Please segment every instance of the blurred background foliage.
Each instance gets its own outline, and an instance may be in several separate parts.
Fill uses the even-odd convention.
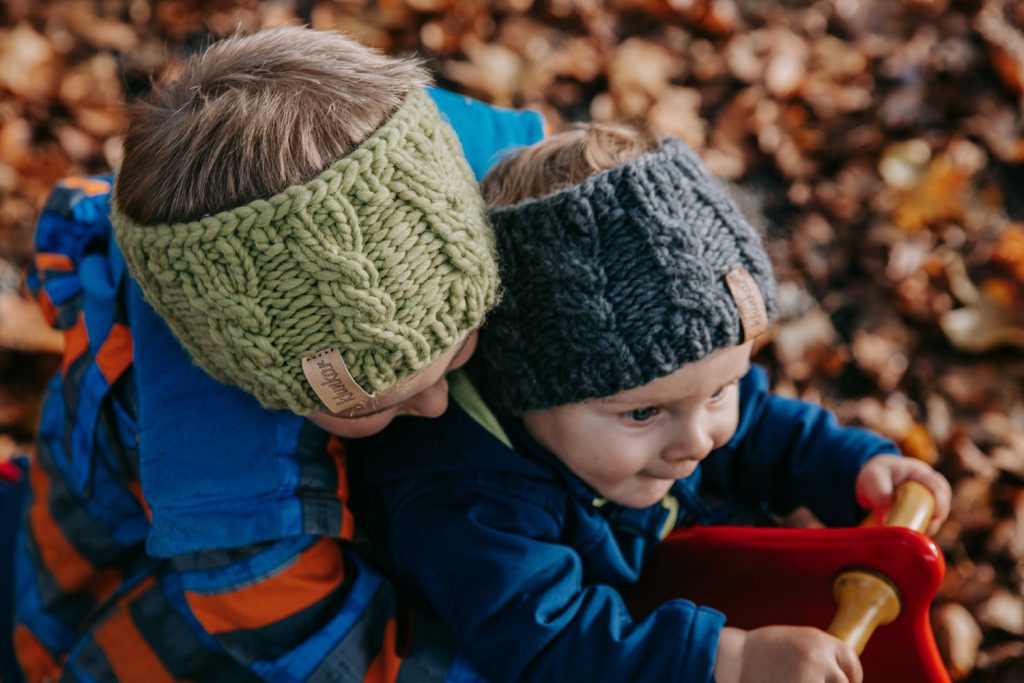
[[[781,393],[824,402],[849,423],[866,425],[896,440],[908,455],[933,463],[954,482],[954,512],[937,539],[948,560],[948,573],[932,613],[936,636],[954,678],[972,681],[1024,681],[1024,56],[1024,3],[1007,0],[487,0],[299,0],[288,2],[161,0],[5,0],[0,6],[0,459],[30,448],[42,386],[63,344],[23,295],[22,276],[30,257],[34,220],[52,184],[63,176],[117,169],[128,103],[147,89],[150,79],[174,68],[188,55],[231,31],[298,22],[347,32],[391,54],[418,54],[431,66],[440,85],[499,105],[540,109],[556,129],[565,122],[588,119],[629,121],[680,137],[698,150],[715,174],[734,182],[744,204],[758,215],[779,277],[782,320],[758,354]]]

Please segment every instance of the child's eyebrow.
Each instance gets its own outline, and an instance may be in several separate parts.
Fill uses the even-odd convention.
[[[750,370],[750,362],[746,366],[741,372],[737,374],[729,381],[723,384],[715,393],[717,393],[721,391],[727,387],[741,380]]]
[[[594,402],[600,404],[619,404],[628,405],[639,404],[648,402],[644,399],[624,398],[613,395],[595,399]],[[718,393],[728,386],[741,380],[750,370],[751,364],[748,362],[743,369],[733,376],[733,378],[719,386],[714,393]],[[657,403],[657,401],[652,400],[651,403]]]

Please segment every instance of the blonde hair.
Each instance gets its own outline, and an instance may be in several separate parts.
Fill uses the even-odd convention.
[[[488,206],[495,207],[513,204],[528,198],[544,196],[562,188],[576,185],[591,176],[661,147],[661,140],[651,132],[620,124],[608,123],[581,123],[571,125],[564,130],[531,146],[518,149],[497,163],[484,178],[481,185],[481,191]]]
[[[180,72],[155,85],[151,93],[133,108],[115,194],[120,211],[142,225],[189,221],[277,193],[292,185],[308,181],[356,147],[396,111],[411,90],[426,86],[431,79],[418,60],[393,58],[340,34],[298,27],[282,27],[226,38],[185,63]]]

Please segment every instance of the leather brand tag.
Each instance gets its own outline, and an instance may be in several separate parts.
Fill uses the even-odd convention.
[[[764,333],[768,327],[768,319],[764,299],[756,283],[745,267],[732,270],[725,275],[726,282],[738,309],[744,333],[744,341],[748,341]]]
[[[328,410],[334,413],[341,413],[358,407],[374,405],[374,397],[363,390],[352,377],[339,350],[332,347],[321,351],[314,355],[302,358],[303,371],[309,384]]]

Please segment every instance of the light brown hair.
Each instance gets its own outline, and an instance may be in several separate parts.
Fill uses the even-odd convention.
[[[310,180],[361,143],[400,106],[407,93],[429,83],[429,75],[417,60],[392,58],[340,34],[297,27],[284,27],[226,38],[186,62],[180,72],[155,85],[150,94],[133,108],[115,194],[121,211],[141,224],[187,221],[273,195],[294,184]]]
[[[653,133],[621,124],[607,123],[580,123],[571,125],[564,130],[531,146],[518,149],[497,163],[484,178],[481,185],[481,191],[488,205],[493,207],[513,204],[528,198],[544,196],[562,188],[578,184],[590,176],[660,148],[662,142]]]

